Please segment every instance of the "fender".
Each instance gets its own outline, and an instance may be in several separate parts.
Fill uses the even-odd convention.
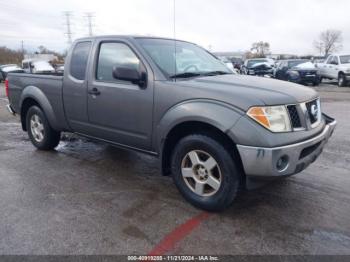
[[[44,112],[52,128],[56,130],[61,130],[51,104],[46,96],[38,87],[32,86],[29,86],[25,87],[21,95],[20,102],[20,111],[18,112],[21,112],[23,103],[25,99],[30,98],[36,101],[40,106]]]
[[[188,100],[175,105],[171,108],[163,115],[158,124],[154,133],[155,148],[156,148],[158,152],[162,152],[162,147],[167,136],[172,129],[177,125],[185,122],[194,121],[201,122],[212,125],[230,136],[234,141],[234,137],[230,134],[228,132],[241,117],[244,113],[243,111],[228,104],[214,100],[204,99],[198,99],[194,100]]]

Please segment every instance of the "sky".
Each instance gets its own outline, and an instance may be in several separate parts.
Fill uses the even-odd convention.
[[[174,32],[176,38],[193,42],[213,51],[248,51],[254,41],[265,41],[270,43],[272,54],[296,54],[300,55],[317,54],[312,42],[319,37],[320,32],[329,29],[341,30],[343,38],[343,53],[350,52],[350,0],[195,0],[175,0],[175,11],[174,0],[108,0],[91,1],[83,0],[60,0],[56,1],[40,0],[0,0],[0,45],[15,49],[20,49],[23,40],[25,50],[33,51],[40,45],[61,52],[68,48],[64,11],[72,12],[71,25],[74,39],[88,35],[86,12],[94,13],[93,24],[93,35],[119,34],[146,35],[174,38]]]

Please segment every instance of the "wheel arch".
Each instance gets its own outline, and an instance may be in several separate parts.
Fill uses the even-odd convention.
[[[341,71],[338,72],[338,78],[340,75],[344,75],[345,77],[345,72]]]
[[[41,108],[47,118],[49,123],[52,128],[58,131],[59,130],[59,126],[51,104],[48,99],[42,91],[38,88],[34,86],[27,86],[23,91],[21,96],[20,103],[20,116],[21,120],[22,128],[25,132],[27,130],[26,123],[26,115],[28,111],[28,110],[31,106],[35,105]]]
[[[185,121],[178,124],[171,129],[167,135],[164,141],[161,153],[161,167],[163,175],[170,175],[170,165],[172,153],[178,141],[184,137],[191,134],[201,134],[209,136],[217,140],[226,148],[237,165],[237,167],[242,175],[240,178],[240,185],[244,186],[245,179],[245,175],[243,165],[239,153],[237,149],[236,144],[229,135],[219,128],[211,124],[206,122],[196,121]]]

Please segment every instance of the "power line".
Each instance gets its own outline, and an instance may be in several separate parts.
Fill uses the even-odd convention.
[[[87,11],[85,18],[86,16],[87,20],[88,24],[87,23],[88,28],[89,36],[93,36],[93,29],[94,25],[93,23],[94,13],[88,12]]]
[[[63,13],[66,19],[66,30],[65,34],[67,35],[67,41],[70,46],[72,43],[72,38],[71,23],[71,19],[72,13],[68,11],[66,11]]]

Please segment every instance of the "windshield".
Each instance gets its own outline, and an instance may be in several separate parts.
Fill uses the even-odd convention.
[[[184,77],[207,74],[211,72],[232,73],[225,65],[205,50],[194,44],[186,42],[163,39],[137,38],[137,40],[156,64],[167,77],[181,76],[182,74]],[[176,63],[175,60],[175,44],[176,46]]]
[[[307,60],[297,60],[295,61],[289,61],[288,63],[288,67],[291,68],[295,67],[296,66],[307,62]]]
[[[350,63],[350,55],[345,55],[347,56],[340,56],[340,63],[343,64]]]

